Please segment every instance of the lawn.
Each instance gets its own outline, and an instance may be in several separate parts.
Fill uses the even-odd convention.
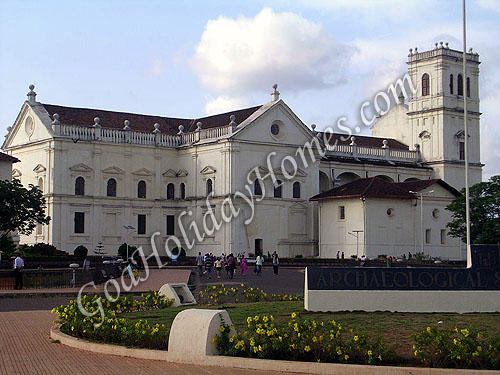
[[[324,321],[334,319],[348,329],[352,329],[358,333],[365,333],[371,336],[380,335],[385,343],[389,344],[395,351],[397,356],[407,364],[416,364],[414,359],[412,346],[413,342],[410,335],[424,329],[428,326],[437,326],[440,320],[445,327],[456,327],[461,328],[474,327],[486,336],[492,337],[500,332],[500,314],[483,314],[407,313],[373,312],[374,313],[361,312],[314,313],[305,311],[303,301],[288,301],[284,302],[267,302],[245,303],[205,306],[196,306],[196,308],[223,309],[227,310],[236,329],[242,331],[247,328],[247,316],[264,315],[273,315],[278,323],[288,321],[291,313],[296,312],[300,317]],[[162,323],[170,327],[176,315],[187,307],[141,312],[129,313],[120,315],[134,320],[145,319],[154,324]]]

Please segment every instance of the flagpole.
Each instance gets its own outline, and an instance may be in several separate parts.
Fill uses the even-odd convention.
[[[468,131],[467,110],[467,82],[466,65],[467,61],[466,42],[466,0],[462,0],[463,24],[463,69],[462,90],[464,105],[464,125],[465,139],[464,143],[465,153],[464,157],[465,167],[465,189],[466,211],[466,235],[467,257],[467,268],[472,267],[472,260],[470,236],[470,208],[469,185],[469,172],[468,145],[468,139],[469,135]]]

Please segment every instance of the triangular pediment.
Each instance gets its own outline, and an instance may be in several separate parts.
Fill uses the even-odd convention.
[[[42,164],[38,164],[33,170],[36,174],[43,173],[47,170],[46,169]]]
[[[177,177],[177,173],[172,169],[167,169],[162,175],[162,176],[167,177]]]
[[[215,174],[216,170],[215,168],[210,166],[206,166],[199,172],[203,175]]]
[[[145,168],[142,168],[136,171],[132,172],[133,175],[142,176],[153,176],[153,172]]]
[[[18,178],[22,176],[22,173],[17,169],[13,169],[12,172],[12,177],[14,178]]]
[[[290,207],[291,210],[307,210],[308,208],[307,204],[301,203],[302,202],[297,202],[293,204]]]
[[[103,173],[110,174],[123,174],[125,173],[123,170],[116,166],[110,166],[112,167],[108,167],[102,170]]]
[[[276,172],[276,174],[284,175],[286,171],[287,175],[293,175],[296,177],[307,177],[308,174],[304,171],[298,168],[297,168],[296,172],[292,170],[284,170],[283,168],[279,168]]]
[[[268,173],[269,175],[269,169],[263,166],[258,166],[256,172],[255,168],[252,168],[249,172],[249,173],[254,174],[259,173],[261,177],[265,177]]]
[[[76,172],[89,172],[93,171],[93,169],[85,164],[81,163],[76,165],[75,165],[69,168],[71,171]]]
[[[180,169],[177,173],[177,177],[186,177],[188,174],[188,172],[184,169]]]

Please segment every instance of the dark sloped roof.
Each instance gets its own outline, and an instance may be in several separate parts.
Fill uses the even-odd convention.
[[[123,129],[125,120],[129,120],[131,129],[138,131],[152,132],[154,129],[154,124],[159,122],[161,132],[167,134],[177,134],[179,125],[184,125],[184,132],[195,131],[197,122],[202,122],[202,128],[212,128],[227,125],[230,123],[229,115],[236,115],[236,123],[241,123],[262,106],[257,106],[233,111],[215,115],[194,119],[171,118],[167,117],[101,110],[100,109],[78,108],[47,104],[42,104],[52,119],[56,112],[59,116],[59,122],[66,125],[89,126],[93,126],[95,117],[100,118],[100,125],[104,128],[112,128]]]
[[[409,150],[409,146],[397,140],[390,138],[382,138],[376,137],[355,135],[355,141],[356,145],[363,147],[375,147],[379,148],[383,146],[383,141],[386,140],[388,141],[388,147],[394,149]],[[336,142],[340,145],[349,145],[351,142],[350,138],[348,134],[334,133],[321,133],[321,137],[330,145],[334,145]]]
[[[14,163],[21,161],[15,157],[12,156],[2,152],[0,152],[0,161],[4,161]]]
[[[456,196],[460,195],[458,191],[440,179],[422,180],[403,182],[402,183],[390,182],[378,177],[360,178],[339,187],[334,188],[330,190],[316,195],[309,199],[312,201],[317,201],[326,199],[347,198],[359,197],[368,198],[389,198],[410,199],[415,198],[416,193],[432,185],[437,183],[449,191]]]

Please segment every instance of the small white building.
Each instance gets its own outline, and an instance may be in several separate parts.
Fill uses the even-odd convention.
[[[443,181],[436,179],[396,183],[376,177],[359,179],[315,196],[310,199],[319,203],[319,257],[334,258],[343,252],[346,258],[365,255],[369,258],[375,258],[379,255],[399,256],[423,252],[425,254],[455,260],[464,260],[466,250],[459,239],[450,237],[445,225],[451,221],[451,212],[444,209],[452,200],[459,195],[458,191]]]
[[[10,155],[0,152],[0,180],[7,180],[11,181],[12,177],[12,168],[13,164],[19,162],[19,159],[16,158]]]

